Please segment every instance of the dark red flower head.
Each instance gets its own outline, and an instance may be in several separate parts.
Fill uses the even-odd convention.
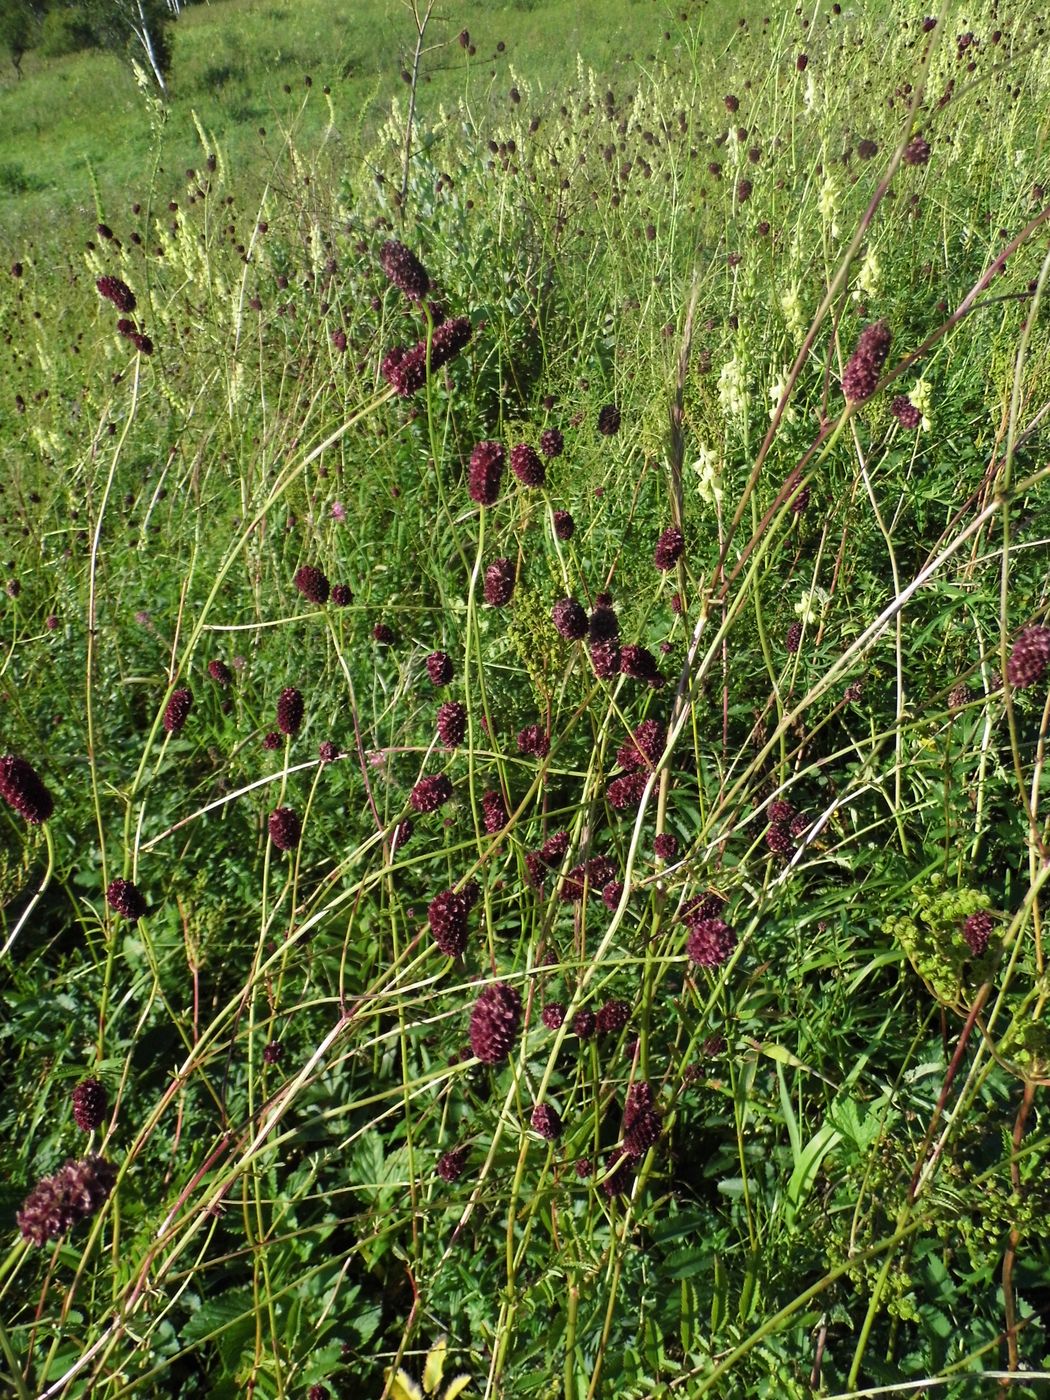
[[[498,496],[505,462],[505,450],[502,442],[485,440],[476,444],[472,451],[468,474],[468,492],[472,500],[479,504],[489,506],[495,503]]]
[[[502,983],[495,983],[484,988],[477,998],[470,1017],[469,1036],[472,1052],[483,1062],[494,1066],[506,1059],[514,1043],[521,1015],[521,997],[516,989]]]
[[[299,846],[302,830],[300,818],[292,808],[281,807],[274,810],[270,815],[268,824],[270,838],[274,846],[280,851],[293,851]]]
[[[678,527],[671,526],[661,534],[654,551],[654,562],[658,570],[666,572],[673,569],[678,560],[683,554],[685,545],[683,533]]]
[[[487,834],[493,835],[504,828],[507,824],[509,817],[504,799],[499,792],[493,790],[485,793],[482,797],[481,802],[484,826]]]
[[[887,357],[892,337],[887,320],[880,320],[867,327],[860,335],[856,347],[847,364],[843,375],[842,386],[844,395],[849,402],[863,402],[870,398],[875,391],[881,371]]]
[[[417,301],[426,296],[430,286],[428,273],[414,253],[398,240],[388,240],[382,246],[379,257],[380,265],[391,283],[411,299]]]
[[[582,639],[588,632],[588,619],[585,610],[577,600],[570,596],[557,601],[552,608],[552,618],[555,628],[563,638],[570,641]]]
[[[564,1022],[565,1012],[564,1003],[553,1001],[545,1004],[541,1013],[541,1019],[544,1026],[550,1030],[555,1031],[559,1029]]]
[[[921,413],[910,401],[905,395],[896,395],[892,401],[891,408],[893,415],[905,428],[911,430],[917,428],[921,422]]]
[[[532,1129],[545,1139],[552,1142],[561,1136],[563,1125],[560,1116],[552,1106],[546,1103],[535,1105],[532,1111],[530,1121]]]
[[[515,584],[515,570],[510,558],[503,557],[496,560],[486,568],[484,579],[484,600],[489,606],[498,607],[506,605],[512,597]]]
[[[965,920],[963,927],[963,935],[974,957],[981,957],[985,953],[994,924],[992,916],[986,912],[982,911],[971,915]]]
[[[105,1088],[99,1080],[90,1077],[82,1080],[75,1086],[72,1096],[72,1112],[75,1123],[83,1132],[91,1132],[100,1127],[108,1111],[108,1098]]]
[[[221,660],[216,659],[209,662],[207,668],[209,676],[222,688],[228,688],[233,682],[233,674],[229,667]]]
[[[690,960],[699,966],[716,967],[725,962],[731,954],[737,943],[735,932],[718,917],[692,921],[686,948]]]
[[[545,757],[550,751],[550,739],[546,730],[538,724],[533,724],[525,727],[518,733],[516,741],[519,753],[530,756]]]
[[[430,654],[426,659],[426,668],[431,683],[436,687],[446,686],[452,679],[453,671],[451,660],[445,652],[437,651]]]
[[[292,686],[281,691],[276,710],[277,724],[280,731],[284,734],[291,736],[297,733],[302,723],[304,715],[304,704],[301,692]]]
[[[463,1145],[445,1152],[439,1157],[436,1170],[439,1176],[448,1183],[456,1182],[463,1173],[469,1156],[469,1145]]]
[[[427,916],[432,935],[442,952],[453,958],[460,957],[466,948],[468,932],[467,923],[470,905],[465,895],[449,889],[436,896],[428,906]]]
[[[546,477],[544,464],[534,449],[526,443],[520,443],[512,448],[510,456],[511,471],[525,487],[543,487]]]
[[[189,689],[181,688],[173,691],[167,703],[163,718],[163,727],[169,734],[176,734],[181,731],[189,715],[193,701],[192,693]]]
[[[572,536],[575,529],[575,523],[571,514],[563,510],[556,510],[553,515],[554,530],[557,538],[562,541],[568,541]]]
[[[666,727],[654,719],[646,719],[639,724],[633,732],[630,739],[617,749],[616,760],[620,768],[627,771],[653,768],[662,754],[666,743]]]
[[[552,459],[561,455],[564,449],[564,438],[560,430],[556,428],[548,428],[541,433],[539,441],[540,450],[545,457]]]
[[[345,607],[350,605],[353,601],[353,596],[351,588],[348,585],[339,583],[331,586],[331,600],[337,607]]]
[[[97,279],[96,285],[100,295],[111,302],[118,310],[126,315],[135,310],[136,304],[136,299],[130,288],[119,278],[104,276]]]
[[[319,568],[309,565],[304,565],[296,571],[293,581],[295,588],[309,601],[319,605],[324,605],[328,601],[330,593],[330,587],[328,579]]]
[[[452,797],[452,785],[446,774],[438,774],[421,778],[412,789],[410,795],[410,803],[416,811],[423,813],[435,811]]]
[[[1011,685],[1018,689],[1023,689],[1042,680],[1050,660],[1050,628],[1037,625],[1023,630],[1014,642],[1006,667],[1006,676]]]
[[[117,1176],[117,1168],[101,1157],[93,1155],[81,1161],[68,1160],[54,1175],[42,1178],[28,1195],[15,1218],[23,1238],[41,1247],[48,1240],[58,1239],[81,1221],[88,1219],[97,1212],[109,1197]]]
[[[455,748],[462,742],[466,732],[468,713],[465,705],[459,702],[446,702],[439,707],[437,717],[437,728],[440,739],[446,747]]]
[[[605,404],[599,411],[597,422],[598,430],[602,435],[612,436],[617,434],[621,425],[621,415],[619,407],[614,403]]]
[[[48,821],[53,811],[53,798],[36,771],[25,759],[14,755],[0,756],[0,796],[29,824],[39,824]]]
[[[147,903],[136,884],[128,880],[118,877],[111,881],[106,891],[106,897],[108,904],[130,922],[136,922],[147,914]]]

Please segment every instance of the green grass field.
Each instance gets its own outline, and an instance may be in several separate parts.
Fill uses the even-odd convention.
[[[827,5],[769,16],[686,5],[473,5],[434,23],[409,126],[411,12],[402,6],[222,2],[179,19],[167,110],[101,55],[38,62],[0,89],[3,258],[0,268],[0,1183],[0,1380],[25,1396],[494,1397],[581,1400],[1044,1396],[1050,1383],[1045,905],[1049,640],[1048,50],[1039,11]]]

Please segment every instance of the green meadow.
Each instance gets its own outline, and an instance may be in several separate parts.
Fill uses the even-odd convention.
[[[115,53],[28,54],[0,79],[0,727],[0,1383],[16,1397],[210,1396],[585,1400],[1043,1396],[1050,1386],[1045,888],[1050,872],[1046,749],[1050,710],[1047,20],[1035,6],[868,4],[730,10],[694,3],[400,5],[219,1],[187,7],[174,23],[167,99]]]

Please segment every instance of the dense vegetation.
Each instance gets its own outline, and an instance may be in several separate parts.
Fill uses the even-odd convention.
[[[2,1007],[0,1375],[17,1396],[232,1395],[761,1396],[1046,1394],[1050,1282],[1043,889],[1050,866],[1044,797],[1048,694],[1047,45],[1038,13],[821,7],[765,21],[628,5],[615,22],[649,27],[652,55],[548,68],[506,48],[540,10],[483,6],[485,29],[402,11],[393,81],[371,75],[372,105],[351,100],[333,54],[299,74],[246,67],[239,82],[270,110],[225,137],[178,93],[183,36],[252,21],[252,7],[228,0],[175,21],[169,108],[145,85],[81,212],[42,185],[9,195],[1,289],[0,915]],[[25,56],[31,100],[105,58],[87,53],[34,68]]]

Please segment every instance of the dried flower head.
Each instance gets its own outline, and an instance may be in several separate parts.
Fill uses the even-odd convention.
[[[471,1012],[469,1032],[470,1043],[474,1055],[486,1064],[497,1065],[507,1057],[513,1045],[521,1015],[521,997],[516,989],[501,982],[486,986],[479,995]]]
[[[279,807],[270,814],[268,824],[270,838],[273,844],[278,850],[287,852],[295,850],[300,844],[302,830],[300,818],[293,809],[286,807]]]
[[[184,687],[173,691],[167,703],[163,718],[163,727],[170,734],[176,734],[181,731],[188,717],[193,703],[192,692]]]
[[[58,1239],[81,1221],[88,1219],[98,1211],[110,1195],[117,1176],[117,1168],[101,1157],[93,1155],[81,1161],[69,1160],[52,1176],[42,1178],[28,1195],[16,1217],[23,1238],[41,1247],[47,1240]]]
[[[72,1112],[75,1123],[83,1132],[92,1132],[101,1126],[108,1112],[108,1097],[104,1086],[97,1078],[89,1077],[79,1081],[72,1092]]]
[[[0,758],[0,796],[29,824],[40,824],[48,821],[53,812],[53,798],[34,768],[24,758],[9,754]]]

